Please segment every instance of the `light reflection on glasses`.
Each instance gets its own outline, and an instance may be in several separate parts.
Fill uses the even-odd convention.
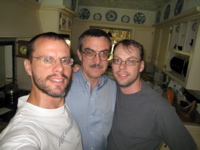
[[[42,60],[43,63],[51,65],[55,64],[57,60],[60,60],[61,64],[66,65],[71,65],[69,66],[73,65],[74,60],[72,58],[68,57],[64,57],[59,59],[49,56],[43,56],[39,57],[32,57],[34,58]]]
[[[81,49],[81,51],[85,56],[87,59],[91,60],[95,58],[98,53],[100,58],[102,60],[108,60],[108,59],[110,56],[110,51],[106,50],[98,52],[94,51],[95,50],[85,49],[83,52]]]

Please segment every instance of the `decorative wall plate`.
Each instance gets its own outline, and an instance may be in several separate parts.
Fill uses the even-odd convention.
[[[101,20],[102,19],[102,15],[100,13],[96,13],[93,15],[93,19],[96,20]]]
[[[178,0],[176,4],[175,10],[174,11],[174,15],[176,15],[180,14],[183,6],[184,0]]]
[[[160,22],[161,12],[162,11],[158,11],[156,19],[156,23]]]
[[[176,32],[179,33],[180,28],[179,24],[176,28]]]
[[[192,26],[192,30],[195,31],[196,31],[197,22],[195,22]]]
[[[130,17],[128,15],[124,15],[121,17],[121,21],[125,23],[128,23],[130,21]]]
[[[146,19],[145,15],[142,13],[136,13],[133,18],[134,22],[138,24],[144,24],[144,23]]]
[[[113,10],[111,10],[107,12],[106,15],[106,20],[109,21],[115,21],[117,18],[117,13]]]
[[[164,19],[165,20],[169,18],[170,10],[171,9],[170,5],[168,5],[165,10]]]
[[[74,12],[76,8],[76,0],[71,0],[71,7]]]
[[[81,19],[88,19],[90,16],[90,11],[88,9],[84,8],[82,8],[79,13]]]

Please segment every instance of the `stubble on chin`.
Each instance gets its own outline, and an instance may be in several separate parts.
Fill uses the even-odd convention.
[[[57,85],[53,90],[49,85],[48,87],[47,83],[50,77],[51,78],[53,76],[57,76],[55,75],[51,75],[46,77],[45,79],[37,78],[34,76],[33,75],[33,79],[34,83],[38,89],[44,93],[52,97],[64,97],[67,93],[69,90],[69,88],[71,84],[71,75],[70,78],[67,76],[63,74],[61,75],[65,78],[66,82],[66,86],[64,87],[60,85]]]

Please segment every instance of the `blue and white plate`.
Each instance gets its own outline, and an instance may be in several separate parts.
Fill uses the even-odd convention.
[[[129,23],[130,19],[131,18],[127,15],[123,15],[121,18],[121,21],[125,23]]]
[[[156,23],[160,22],[161,12],[162,11],[158,11],[156,19]]]
[[[171,9],[170,5],[168,5],[165,10],[164,19],[165,20],[169,18],[170,10]]]
[[[111,10],[107,12],[106,15],[106,20],[109,21],[116,21],[117,17],[117,13],[113,10]]]
[[[176,4],[175,10],[174,11],[174,15],[176,15],[180,14],[183,6],[184,0],[178,0]]]
[[[83,19],[88,19],[90,16],[90,11],[88,9],[84,8],[82,8],[79,12],[80,18]]]
[[[138,13],[134,15],[133,19],[136,24],[144,24],[144,23],[146,19],[145,15],[142,13]]]
[[[96,20],[101,20],[102,19],[102,15],[100,13],[96,13],[93,15],[93,19]]]

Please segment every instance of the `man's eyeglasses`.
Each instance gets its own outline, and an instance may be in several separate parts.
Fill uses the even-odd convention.
[[[131,60],[131,59],[124,61],[123,61],[120,59],[112,59],[112,62],[117,65],[121,65],[122,62],[126,62],[124,63],[128,66],[134,66],[139,62],[141,61]]]
[[[104,61],[104,60],[108,60],[108,59],[110,56],[110,51],[106,50],[98,52],[97,52],[93,50],[87,49],[83,51],[81,49],[81,51],[85,56],[87,59],[91,60],[95,58],[97,53],[98,54],[99,54],[100,59]]]
[[[38,59],[39,59],[43,61],[43,63],[51,65],[55,64],[58,59],[55,58],[50,56],[43,56],[41,57],[32,57]],[[61,63],[61,64],[66,65],[71,65],[69,66],[73,65],[74,60],[72,58],[68,57],[64,57],[59,59]]]

